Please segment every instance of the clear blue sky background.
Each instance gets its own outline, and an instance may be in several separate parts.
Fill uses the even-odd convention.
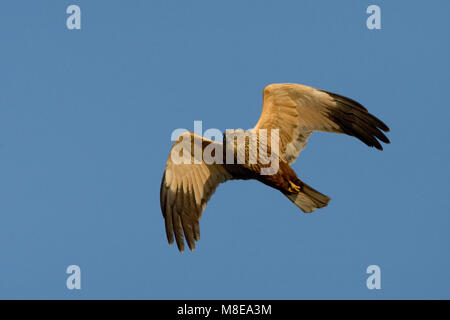
[[[450,1],[199,1],[8,1],[0,4],[0,298],[135,298],[139,299],[210,298],[300,299],[305,298],[450,298],[449,109],[450,61],[449,26]],[[383,152],[371,149],[354,138],[317,132],[293,167],[304,181],[333,198],[328,207],[311,215],[303,214],[278,192],[256,182],[230,182],[220,186],[204,212],[198,250],[181,254],[166,242],[163,220],[159,206],[159,185],[171,144],[170,135],[174,128],[193,129],[193,120],[203,120],[203,128],[251,128],[261,112],[263,86],[275,82],[302,83],[346,95],[361,102],[391,127],[390,143]],[[69,31],[66,27],[66,7],[78,3],[82,11],[82,31]],[[366,7],[377,3],[382,9],[382,30],[371,31],[366,28]],[[82,291],[67,290],[65,268],[74,263],[82,269]],[[366,289],[366,268],[373,263],[382,267],[382,290]]]

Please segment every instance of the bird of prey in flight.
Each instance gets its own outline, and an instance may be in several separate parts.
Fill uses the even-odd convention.
[[[191,250],[195,250],[195,242],[200,240],[199,221],[207,203],[219,184],[232,179],[255,179],[279,191],[304,212],[308,213],[327,205],[330,198],[314,189],[299,179],[291,166],[304,148],[309,137],[315,131],[342,133],[356,137],[367,145],[382,150],[380,142],[389,143],[388,139],[383,132],[388,132],[389,128],[358,102],[337,94],[298,84],[271,84],[264,88],[262,113],[254,128],[246,131],[240,130],[224,132],[223,141],[207,139],[191,132],[182,133],[172,146],[171,153],[167,161],[161,184],[160,201],[168,241],[171,245],[175,239],[179,250],[184,252],[185,240]],[[267,162],[269,153],[272,160],[276,161],[276,170],[263,172],[268,167]],[[251,148],[252,137],[256,137],[257,148]],[[262,139],[262,132],[270,132],[270,138]],[[228,161],[211,161],[212,156],[215,160],[222,158]],[[202,152],[210,154],[208,161]],[[230,163],[228,158],[230,154],[234,157]],[[180,157],[185,161],[178,161]]]

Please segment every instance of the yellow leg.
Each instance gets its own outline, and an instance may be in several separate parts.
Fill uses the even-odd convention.
[[[297,193],[301,191],[301,187],[296,185],[290,181],[289,180],[289,184],[290,186],[288,190],[293,193]]]

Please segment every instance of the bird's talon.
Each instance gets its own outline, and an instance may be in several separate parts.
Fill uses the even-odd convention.
[[[289,191],[293,193],[297,193],[301,191],[301,187],[294,184],[295,183],[290,182],[289,181],[290,185]]]

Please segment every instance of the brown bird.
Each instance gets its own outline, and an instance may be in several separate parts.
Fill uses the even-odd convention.
[[[389,143],[388,139],[383,132],[389,132],[388,126],[371,114],[358,102],[337,94],[298,84],[271,84],[264,88],[262,113],[255,127],[249,130],[227,131],[223,136],[223,142],[210,140],[190,132],[183,133],[173,145],[162,179],[160,194],[161,208],[165,222],[166,233],[169,244],[173,244],[174,236],[179,250],[184,252],[184,237],[191,251],[195,249],[195,242],[200,240],[199,221],[208,201],[220,183],[234,179],[255,179],[281,192],[306,214],[328,204],[330,198],[302,182],[291,167],[305,146],[310,134],[315,131],[342,133],[358,138],[367,145],[382,150],[380,142]]]

